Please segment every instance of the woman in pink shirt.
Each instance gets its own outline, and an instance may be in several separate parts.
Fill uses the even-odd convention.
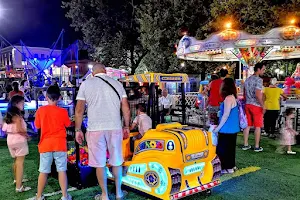
[[[23,192],[27,191],[31,189],[30,187],[24,187],[22,184],[23,178],[24,164],[25,156],[29,154],[27,139],[28,141],[28,136],[27,131],[26,124],[23,118],[23,114],[22,113],[24,109],[24,96],[14,95],[11,99],[8,105],[7,111],[2,129],[7,135],[7,143],[11,156],[15,159],[13,167],[14,175],[16,186],[16,192]]]

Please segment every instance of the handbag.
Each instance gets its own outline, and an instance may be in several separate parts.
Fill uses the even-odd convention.
[[[239,120],[240,128],[243,129],[247,128],[248,127],[248,123],[246,115],[244,110],[243,105],[241,101],[237,101],[239,113]]]

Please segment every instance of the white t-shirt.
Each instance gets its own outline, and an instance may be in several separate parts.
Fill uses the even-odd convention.
[[[152,119],[146,114],[142,114],[138,115],[134,120],[133,123],[137,124],[138,126],[139,132],[143,137],[145,132],[152,128]]]
[[[88,79],[81,84],[78,94],[76,99],[86,101],[87,107],[88,125],[87,130],[90,131],[113,130],[117,130],[122,128],[120,112],[121,102],[115,91],[105,82],[99,78],[93,77]],[[127,98],[126,92],[121,83],[109,77],[106,74],[101,73],[94,75],[100,77],[108,81],[118,92],[121,98]]]
[[[172,99],[171,95],[168,94],[166,97],[163,96],[159,98],[159,104],[160,108],[168,109],[172,106],[173,98]]]

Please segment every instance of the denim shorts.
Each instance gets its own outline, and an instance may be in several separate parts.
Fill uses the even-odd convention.
[[[42,173],[51,173],[51,168],[53,160],[54,159],[57,171],[58,172],[62,172],[67,171],[67,152],[48,152],[46,153],[41,153],[40,156],[40,161],[39,172]]]

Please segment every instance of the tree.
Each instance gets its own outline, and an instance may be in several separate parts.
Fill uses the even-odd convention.
[[[120,1],[118,0],[84,0],[86,1],[78,0],[68,0],[62,2],[62,7],[66,9],[67,11],[66,17],[70,18],[72,22],[71,25],[77,31],[81,31],[83,34],[83,38],[84,42],[92,46],[92,51],[91,55],[95,61],[99,61],[105,64],[113,67],[126,66],[130,67],[133,73],[146,53],[140,43],[139,37],[138,24],[136,20],[136,8],[141,2],[141,0]]]
[[[300,0],[236,0],[214,0],[210,7],[211,15],[210,22],[206,25],[205,30],[209,32],[213,32],[221,30],[224,28],[224,22],[228,21],[232,22],[235,29],[243,30],[252,34],[262,34],[269,30],[278,26],[286,25],[289,19],[293,16],[300,16]]]
[[[180,60],[176,57],[174,47],[182,36],[179,30],[186,29],[192,35],[196,33],[200,27],[204,25],[208,22],[209,10],[208,10],[210,4],[202,0],[166,0],[162,1],[152,0],[145,0],[144,2],[138,10],[138,18],[140,23],[141,41],[143,46],[148,52],[147,56],[145,57],[144,62],[146,64],[149,71],[160,72],[186,72],[194,66],[198,68],[200,63],[193,62],[188,62],[185,67],[180,67]]]

